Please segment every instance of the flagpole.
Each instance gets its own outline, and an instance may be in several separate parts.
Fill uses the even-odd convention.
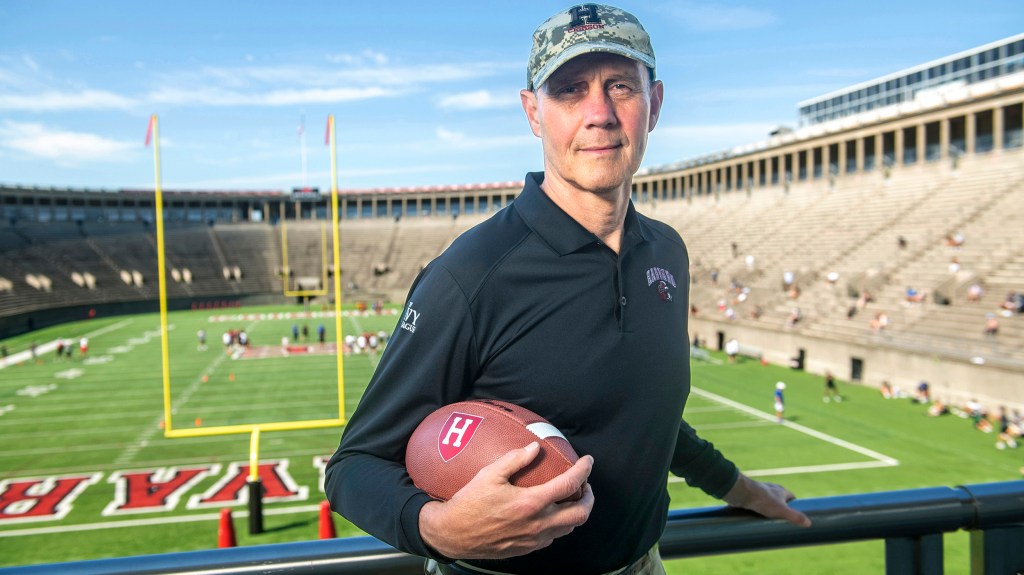
[[[307,186],[307,156],[305,130],[304,124],[305,122],[304,112],[302,112],[300,119],[299,133],[300,139],[301,167],[301,186],[304,190]]]
[[[158,273],[158,281],[160,313],[162,371],[164,402],[165,435],[172,431],[169,364],[169,336],[167,312],[166,273],[164,233],[163,202],[161,180],[161,164],[159,126],[158,116],[152,113],[147,134],[146,144],[148,145],[152,135],[154,159],[155,185],[155,207]]]
[[[330,148],[331,174],[331,203],[332,207],[334,284],[335,302],[336,356],[338,375],[338,385],[339,419],[345,421],[344,374],[344,366],[342,349],[343,341],[341,306],[342,297],[341,286],[339,214],[335,126],[334,115],[328,115],[327,137]]]

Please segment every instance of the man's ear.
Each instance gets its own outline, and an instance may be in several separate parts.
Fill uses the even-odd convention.
[[[535,136],[541,137],[540,123],[538,105],[538,101],[536,92],[523,89],[520,93],[522,105],[528,121]]]
[[[664,86],[661,80],[655,80],[650,87],[650,108],[649,125],[648,132],[653,131],[659,118],[663,100]]]

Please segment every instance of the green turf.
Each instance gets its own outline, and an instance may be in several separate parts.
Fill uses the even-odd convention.
[[[0,481],[75,473],[99,473],[99,481],[85,489],[64,520],[0,525],[0,566],[213,548],[217,541],[217,509],[185,510],[185,501],[212,486],[221,475],[207,477],[188,491],[174,511],[105,517],[100,512],[114,499],[112,472],[203,463],[246,463],[249,452],[249,435],[171,439],[162,436],[163,402],[157,315],[94,319],[45,329],[4,341],[11,353],[61,337],[75,338],[92,332],[89,357],[55,360],[52,353],[0,371],[0,408],[15,406],[0,416]],[[693,387],[764,413],[770,412],[775,381],[786,381],[786,420],[899,461],[899,465],[830,471],[814,470],[823,464],[870,464],[874,458],[693,393],[686,416],[690,423],[744,469],[756,474],[784,468],[803,468],[761,478],[784,484],[802,498],[1019,479],[1021,451],[994,449],[995,437],[972,430],[969,422],[952,416],[928,418],[925,407],[902,400],[883,400],[876,390],[839,382],[845,402],[822,403],[823,378],[746,360],[735,365],[693,364]],[[320,322],[327,328],[327,341],[334,341],[334,318],[210,321],[210,317],[239,310],[172,312],[169,344],[175,429],[233,424],[336,417],[337,400],[335,356],[315,355],[233,360],[225,354],[218,338],[225,328],[246,328],[254,344],[278,347],[294,323],[308,324],[313,340]],[[265,533],[249,536],[242,507],[236,508],[235,524],[240,546],[317,538],[317,504],[322,500],[314,458],[332,454],[340,435],[339,428],[262,433],[260,460],[289,459],[288,470],[298,486],[309,488],[307,500],[266,504]],[[837,573],[883,573],[884,543],[868,542],[670,561],[669,573],[744,573],[784,574],[807,571]],[[353,411],[376,362],[365,354],[345,357],[346,411]],[[946,535],[946,573],[969,573],[966,533]],[[393,330],[396,315],[345,317],[344,332]],[[669,484],[674,508],[699,507],[720,504],[677,481]],[[208,351],[196,350],[196,331],[204,326],[208,334]],[[362,533],[336,516],[339,536]],[[155,525],[118,526],[124,522],[156,519]],[[259,308],[240,311],[259,314],[282,309]],[[191,517],[198,521],[170,522]]]

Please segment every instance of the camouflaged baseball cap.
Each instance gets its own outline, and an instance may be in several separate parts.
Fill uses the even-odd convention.
[[[653,77],[655,66],[655,57],[649,36],[636,17],[622,9],[600,4],[581,4],[569,8],[553,16],[538,27],[533,36],[533,45],[527,69],[527,90],[533,90],[542,85],[556,69],[574,57],[593,52],[606,52],[616,54],[639,61],[650,69]]]

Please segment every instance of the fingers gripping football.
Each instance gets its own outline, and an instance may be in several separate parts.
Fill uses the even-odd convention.
[[[514,450],[484,468],[447,502],[432,502],[423,507],[420,517],[420,530],[425,542],[443,555],[454,558],[470,559],[481,558],[496,559],[522,555],[549,545],[557,538],[566,535],[587,520],[594,503],[593,491],[586,482],[594,461],[588,456],[581,458],[569,470],[543,484],[531,487],[518,487],[510,483],[510,478],[532,462],[539,452],[539,446],[532,442],[528,447]],[[578,500],[558,503],[580,490],[581,485],[583,494]]]

